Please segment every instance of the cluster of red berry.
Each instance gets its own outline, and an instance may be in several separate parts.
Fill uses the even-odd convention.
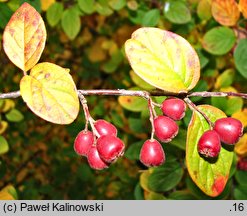
[[[164,115],[155,117],[154,122],[154,133],[157,138],[162,142],[167,143],[169,142],[178,134],[179,128],[175,121],[181,120],[185,116],[186,105],[184,101],[178,98],[169,98],[165,100],[161,105],[161,109]],[[160,143],[155,139],[152,138],[146,141],[145,141],[141,149],[140,154],[140,160],[144,165],[149,167],[154,166],[159,166],[165,162],[165,154],[163,149]]]
[[[77,154],[87,157],[88,162],[91,168],[99,170],[106,168],[124,154],[125,146],[122,140],[117,137],[117,130],[114,125],[102,119],[100,119],[91,123],[92,132],[87,129],[82,130],[77,136],[74,142],[74,149]],[[153,119],[153,123],[152,126],[153,130],[151,138],[145,141],[140,152],[140,160],[146,167],[159,166],[165,162],[165,153],[162,146],[159,141],[166,143],[171,142],[174,137],[178,134],[179,128],[176,122],[180,120],[184,117],[186,109],[186,104],[183,99],[175,98],[168,98],[163,101],[160,107],[164,115],[157,116],[155,115],[149,119]],[[243,125],[239,120],[229,117],[216,120],[211,129],[204,132],[200,138],[197,146],[199,154],[205,157],[212,158],[216,157],[219,155],[221,147],[221,142],[230,145],[235,144],[243,134]],[[157,140],[152,136],[156,136]]]
[[[221,148],[221,142],[228,145],[232,145],[238,142],[239,138],[243,135],[243,127],[242,123],[238,120],[230,117],[225,117],[227,118],[222,118],[215,121],[213,128],[204,132],[200,138],[198,144],[198,151],[202,156],[210,158],[214,158],[218,156],[220,152]]]
[[[122,140],[117,137],[117,131],[116,127],[112,124],[102,119],[100,119],[94,122],[94,128],[97,132],[97,135],[88,130],[82,130],[77,136],[74,142],[74,149],[77,154],[87,157],[88,162],[91,168],[98,170],[106,169],[111,163],[115,162],[118,158],[124,154],[125,146]]]

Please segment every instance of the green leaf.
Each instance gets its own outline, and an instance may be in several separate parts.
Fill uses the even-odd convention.
[[[139,183],[137,183],[135,188],[134,191],[134,196],[136,200],[144,200],[143,191]]]
[[[216,159],[211,161],[204,158],[199,155],[197,148],[197,144],[200,138],[205,131],[209,130],[209,126],[207,122],[202,115],[197,112],[193,112],[192,118],[188,127],[186,147],[186,162],[190,176],[197,186],[206,194],[213,197],[218,196],[224,189],[226,185],[229,175],[234,153],[222,147],[219,155]],[[211,121],[214,122],[218,119],[226,116],[222,111],[212,106],[208,105],[201,105],[197,108],[206,114]]]
[[[71,40],[75,39],[75,38],[78,34],[79,33],[81,28],[81,24],[80,17],[77,11],[73,8],[69,8],[63,12],[62,21],[62,27],[64,31],[69,38]]]
[[[242,109],[243,105],[244,102],[242,98],[238,97],[227,97],[229,98],[223,97],[212,97],[211,99],[211,103],[214,107],[215,106],[220,109],[228,115],[230,116],[231,115],[236,112],[240,111]],[[226,88],[221,88],[220,91],[225,92],[230,92],[228,91],[236,92],[236,90],[234,88],[230,87]]]
[[[168,199],[177,200],[194,200],[197,198],[188,190],[179,190],[177,191],[176,191],[172,193],[168,196]]]
[[[59,124],[69,124],[73,122],[76,118],[78,114],[79,110],[79,101],[74,81],[69,73],[69,70],[54,64],[45,62],[46,63],[40,63],[34,66],[31,70],[30,75],[27,75],[22,78],[20,84],[20,89],[21,95],[28,106],[35,114],[48,121]]]
[[[159,21],[160,17],[160,11],[157,9],[152,9],[150,10],[146,13],[145,14],[142,20],[142,26],[146,26],[153,27],[157,25]]]
[[[244,103],[242,98],[234,97],[233,98],[229,98],[227,101],[227,106],[225,108],[224,112],[228,115],[230,116],[236,112],[240,111],[242,109],[243,105],[243,103]]]
[[[12,13],[13,13],[10,8],[5,4],[7,3],[0,3],[0,21],[1,19],[0,24],[0,28],[4,29],[8,22],[11,17]]]
[[[13,11],[15,11],[19,8],[20,4],[20,0],[11,0],[7,2],[8,7]]]
[[[139,112],[143,111],[143,109],[147,108],[147,101],[141,97],[135,96],[119,96],[118,99],[119,104],[126,109],[131,111],[134,112]],[[137,90],[137,88],[132,88],[128,90]]]
[[[126,0],[110,0],[109,3],[110,7],[114,9],[115,10],[121,10],[126,4]]]
[[[247,66],[246,61],[247,63],[247,39],[243,39],[239,41],[236,48],[234,52],[234,58],[235,64],[237,69],[243,77],[247,79]]]
[[[52,4],[48,9],[46,13],[46,17],[49,24],[49,25],[53,27],[57,25],[61,19],[62,18],[64,7],[63,9],[63,4],[58,2],[56,2]]]
[[[217,89],[221,89],[219,88],[231,86],[231,83],[232,85],[234,79],[235,71],[234,69],[230,68],[231,69],[227,69],[217,77],[215,85],[216,90]]]
[[[165,3],[164,10],[164,14],[167,19],[171,22],[177,24],[183,24],[188,23],[191,19],[191,15],[190,11],[185,2],[176,0],[172,0]]]
[[[237,181],[240,185],[246,185],[247,187],[247,172],[246,171],[238,170],[237,171],[235,175],[235,177]]]
[[[203,40],[203,47],[210,53],[216,55],[223,55],[229,52],[233,47],[236,41],[236,36],[233,30],[227,27],[226,27],[220,26],[222,27],[216,27],[210,30],[204,35]]]
[[[95,8],[96,10],[100,15],[107,16],[111,15],[113,12],[113,10],[109,7],[108,2],[108,0],[98,0],[95,5]]]
[[[187,131],[183,129],[179,129],[179,132],[177,136],[172,140],[170,144],[175,146],[179,148],[180,149],[185,150],[186,148],[186,137]]]
[[[7,115],[5,115],[8,121],[13,122],[19,122],[23,120],[24,118],[23,114],[18,110],[16,109],[11,109],[10,111],[5,114]]]
[[[80,9],[87,14],[91,14],[95,11],[94,4],[95,1],[93,0],[78,0],[78,4]]]
[[[129,126],[131,130],[132,131],[138,133],[143,133],[146,128],[143,128],[142,119],[138,118],[129,118],[128,120]]]
[[[8,142],[7,141],[4,137],[0,135],[0,154],[4,154],[4,153],[8,152],[9,148]]]
[[[120,65],[123,60],[123,56],[121,51],[119,50],[112,54],[111,59],[104,64],[102,69],[107,73],[112,73],[116,71],[119,65]]]
[[[234,192],[234,198],[237,200],[246,200],[247,198],[247,186],[245,185],[241,185],[239,186],[238,186],[235,188],[233,194]]]
[[[209,63],[209,59],[203,54],[202,50],[198,49],[196,49],[200,62],[200,68],[202,69]]]
[[[175,187],[181,180],[183,175],[183,170],[181,166],[178,162],[174,161],[168,162],[170,161],[165,161],[167,162],[163,165],[157,168],[155,168],[149,177],[148,182],[148,186],[152,191],[159,192],[163,192],[168,191]]]
[[[198,55],[191,45],[182,37],[174,33],[156,28],[144,27],[135,31],[130,39],[125,42],[125,49],[127,57],[134,72],[145,81],[153,86],[163,90],[176,93],[181,92],[186,92],[194,87],[199,80],[200,72],[200,67]]]
[[[129,145],[124,155],[127,158],[131,160],[139,160],[140,151],[142,146],[144,142],[142,141],[138,141],[140,142],[131,143],[130,147]]]
[[[167,198],[165,196],[159,193],[156,193],[152,191],[145,194],[145,199],[148,200],[164,200]]]

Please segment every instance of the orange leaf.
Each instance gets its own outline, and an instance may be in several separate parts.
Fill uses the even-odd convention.
[[[245,18],[247,18],[247,0],[240,0],[239,3],[239,8]]]
[[[7,25],[4,31],[3,38],[3,47],[6,53],[9,58],[14,64],[25,72],[32,68],[39,60],[45,46],[46,36],[46,31],[43,19],[40,15],[32,6],[25,2],[12,16]]]
[[[212,2],[212,6],[211,8],[212,14],[215,20],[222,25],[227,26],[234,26],[237,22],[240,16],[240,12],[238,6],[238,5],[235,0],[213,0]]]

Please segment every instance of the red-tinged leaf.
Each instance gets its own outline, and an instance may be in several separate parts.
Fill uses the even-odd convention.
[[[212,0],[212,4],[211,11],[214,18],[214,19],[222,25],[227,26],[235,26],[240,16],[240,13],[237,2],[234,0]]]
[[[226,185],[229,176],[230,168],[232,163],[234,152],[226,149],[222,146],[219,156],[213,160],[208,160],[203,157],[199,155],[197,148],[197,144],[200,138],[205,131],[209,129],[209,126],[207,122],[201,114],[197,112],[193,112],[192,118],[188,127],[187,135],[186,148],[186,160],[188,171],[192,179],[199,188],[206,194],[213,197],[218,196],[224,189]],[[201,105],[197,108],[205,113],[212,122],[214,122],[218,119],[227,116],[219,109],[209,105]]]
[[[240,0],[239,3],[239,8],[245,18],[247,18],[247,0]]]
[[[32,6],[25,2],[12,16],[5,29],[3,35],[3,47],[7,55],[12,62],[23,71],[27,71],[33,67],[39,60],[45,46],[46,36],[46,31],[43,19],[40,15]]]

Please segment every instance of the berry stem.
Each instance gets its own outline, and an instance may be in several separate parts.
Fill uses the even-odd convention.
[[[155,140],[154,139],[154,131],[155,133],[154,124],[154,119],[156,116],[156,112],[155,112],[153,103],[151,98],[149,98],[148,101],[148,107],[150,115],[150,118],[149,118],[151,125],[152,129],[151,130],[151,141]]]
[[[211,130],[213,129],[214,125],[214,124],[208,117],[205,113],[198,109],[198,107],[188,98],[184,98],[184,100],[188,106],[192,111],[196,111],[202,115],[209,125]]]
[[[78,91],[78,96],[82,105],[86,121],[85,125],[85,129],[83,130],[88,130],[88,123],[89,123],[92,129],[92,131],[94,135],[95,136],[97,136],[93,139],[97,140],[95,138],[100,136],[98,132],[94,126],[94,122],[95,122],[93,118],[91,117],[87,103],[87,101],[85,97]]]

